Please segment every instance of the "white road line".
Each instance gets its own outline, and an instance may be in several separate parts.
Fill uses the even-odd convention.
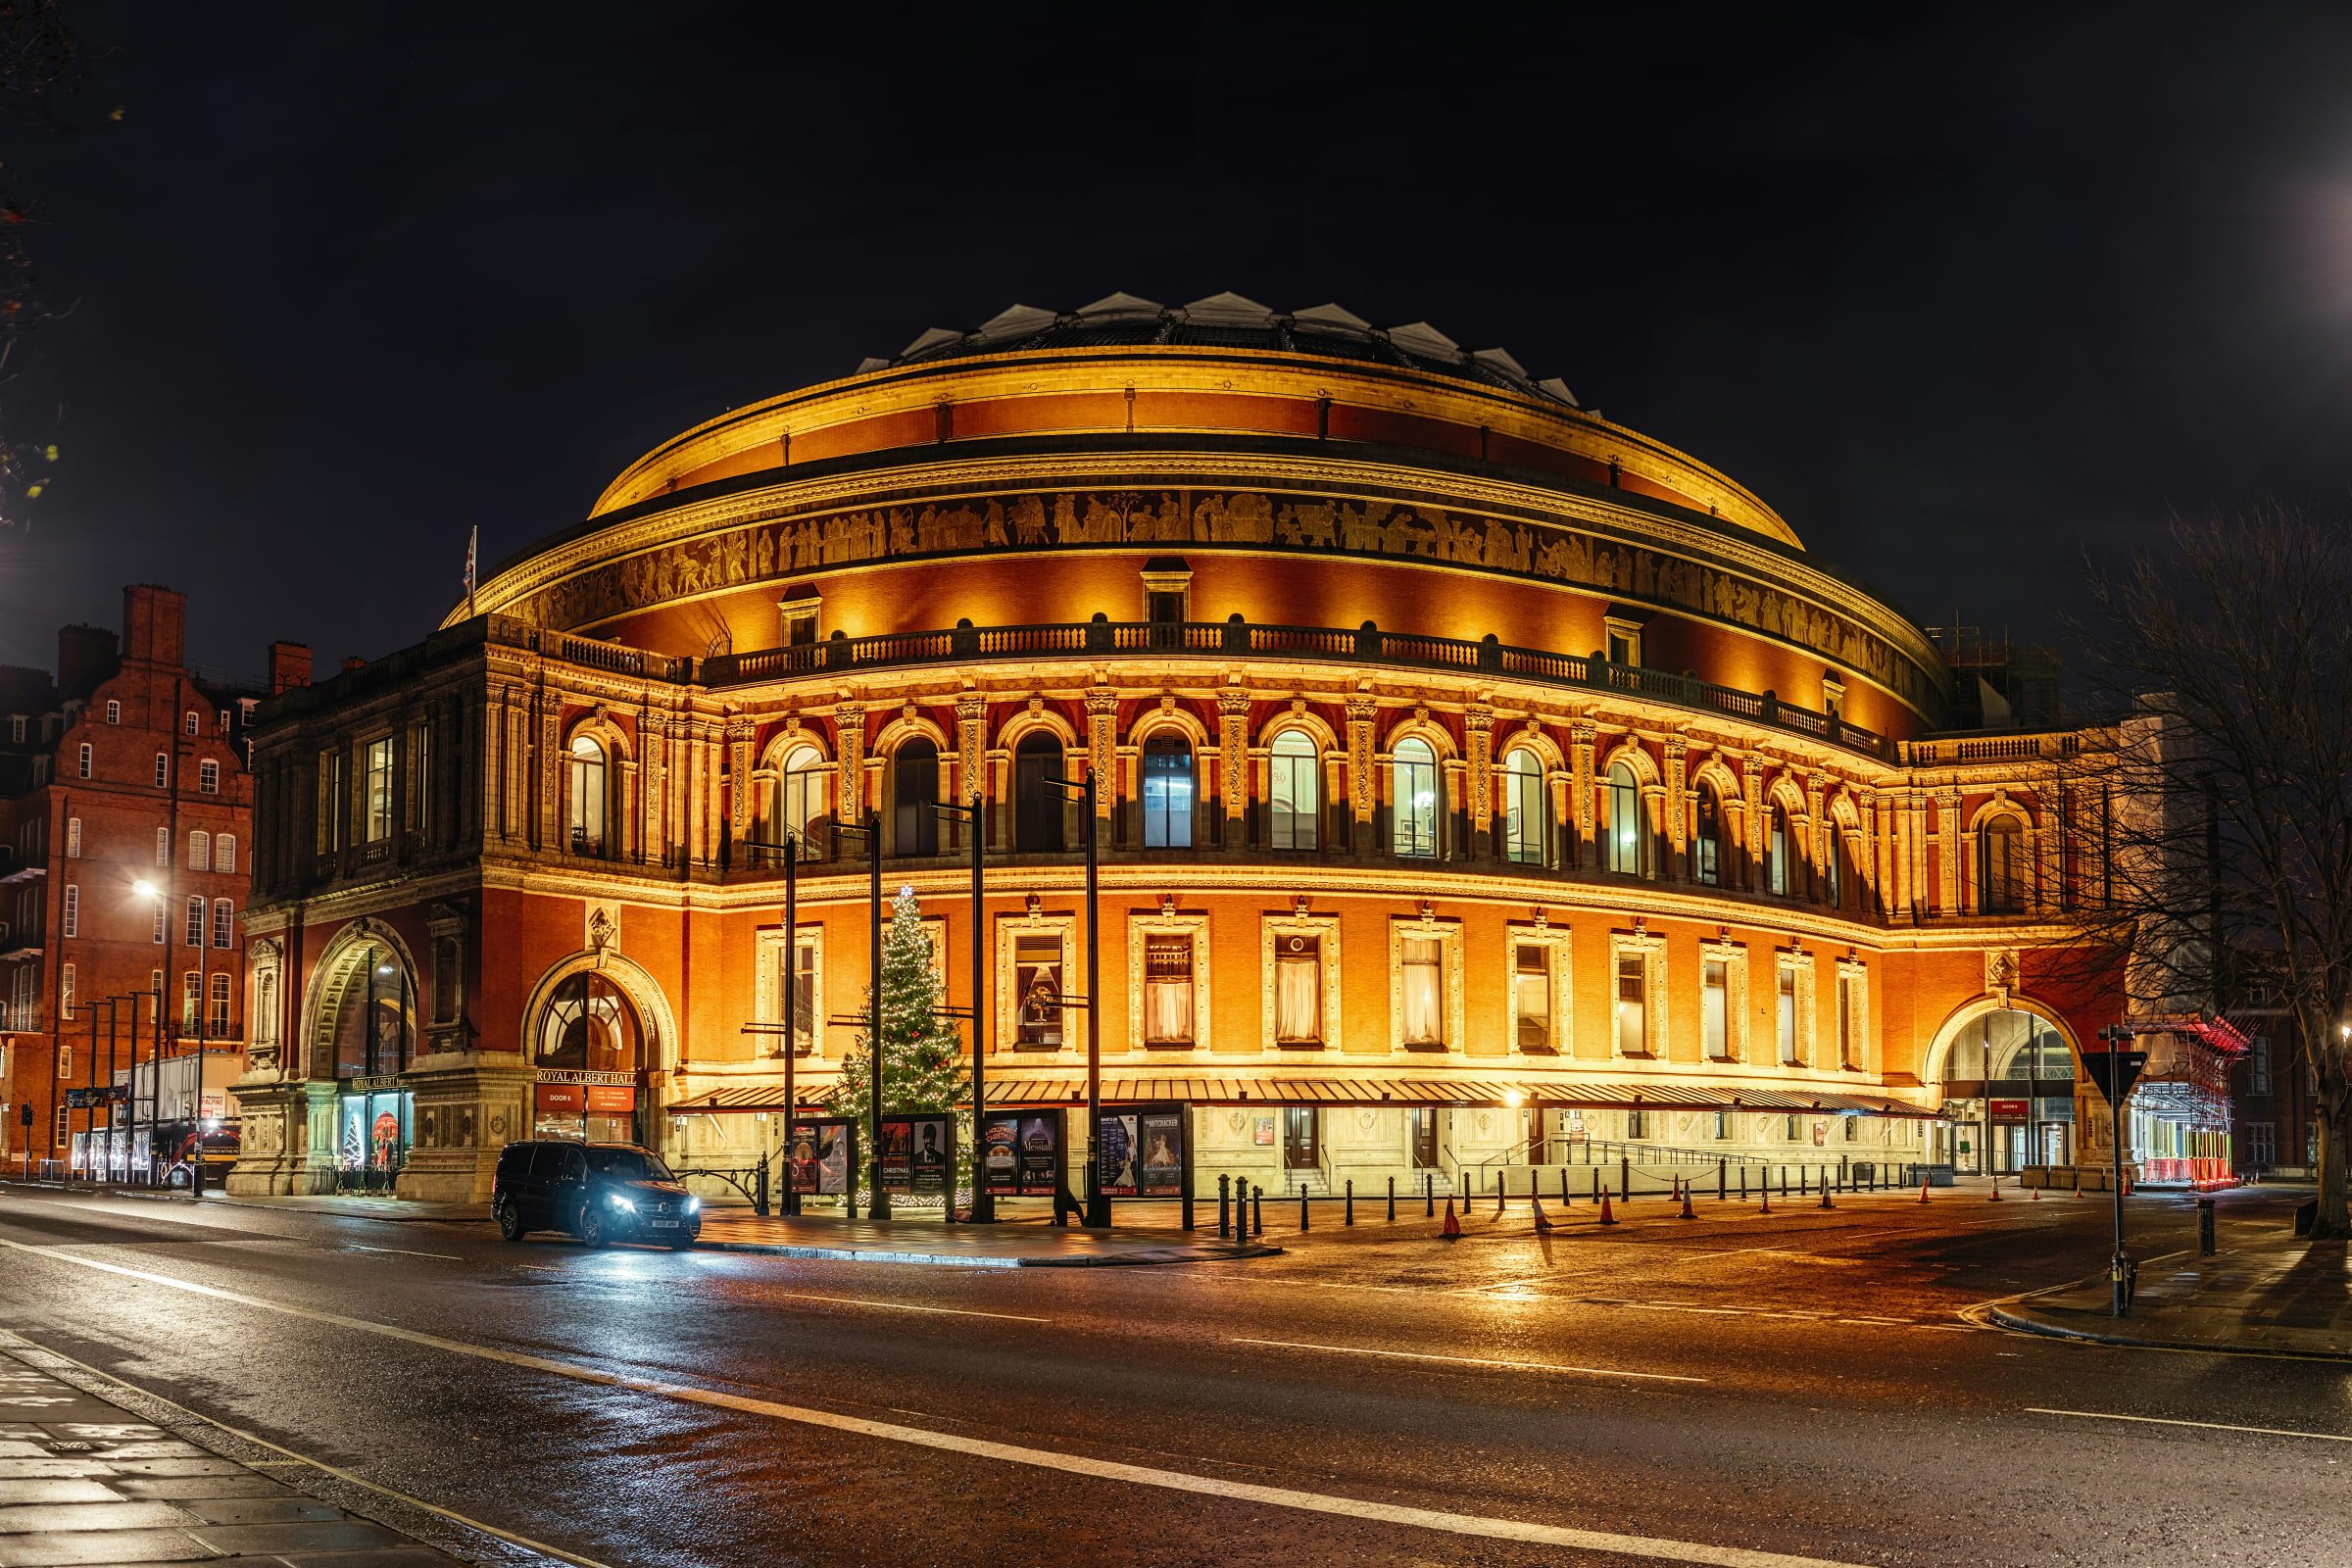
[[[1048,1317],[967,1309],[949,1308],[874,1299],[849,1298],[790,1292],[762,1292],[759,1294],[793,1299],[912,1312],[973,1316],[1030,1323],[1049,1323],[1054,1320]]]
[[[1846,1561],[1431,1509],[1237,1481],[989,1441],[615,1373],[551,1357],[455,1341],[410,1329],[284,1303],[2,1238],[0,1247],[196,1295],[597,1385],[912,1446],[1039,1469],[1362,1521],[1375,1521],[1472,1538],[1505,1541],[1718,1568],[1868,1568]]]
[[[1684,1383],[1705,1383],[1710,1380],[1702,1377],[1638,1372],[1599,1367],[1495,1358],[1462,1356],[1229,1336],[1225,1343],[1307,1350],[1328,1353],[1371,1356],[1498,1368]]]
[[[2352,1444],[2352,1435],[2347,1435],[2158,1417],[2039,1407],[2026,1407],[2027,1412],[2078,1418],[2184,1427]]]
[[[519,1268],[544,1272],[568,1273],[573,1272],[567,1268],[561,1266],[541,1265],[524,1262],[517,1262],[514,1266]]]
[[[464,1260],[458,1255],[399,1249],[372,1247],[356,1244],[343,1244],[347,1249],[369,1252],[392,1253],[448,1260]]]

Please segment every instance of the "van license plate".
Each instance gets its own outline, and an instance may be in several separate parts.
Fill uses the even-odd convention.
[[[657,1219],[650,1222],[654,1228],[677,1228],[681,1222],[674,1220]]]

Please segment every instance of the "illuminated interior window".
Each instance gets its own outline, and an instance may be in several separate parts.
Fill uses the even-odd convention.
[[[1414,736],[1398,741],[1393,753],[1393,781],[1394,850],[1399,857],[1434,858],[1438,853],[1438,771],[1434,753],[1428,743]]]

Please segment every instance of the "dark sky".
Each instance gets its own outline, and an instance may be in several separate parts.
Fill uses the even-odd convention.
[[[1886,7],[982,7],[577,4],[374,8],[74,3],[98,61],[72,134],[15,139],[5,156],[40,208],[43,286],[76,313],[35,338],[5,414],[37,420],[62,399],[64,463],[29,542],[0,556],[0,662],[48,663],[60,621],[116,622],[123,580],[162,580],[191,594],[193,659],[251,671],[272,636],[371,657],[424,636],[455,596],[470,525],[489,563],[577,519],[622,465],[690,422],[896,351],[929,325],[971,326],[1013,301],[1066,310],[1119,288],[1174,304],[1230,288],[1281,310],[1336,300],[1382,325],[1426,318],[1469,347],[1503,346],[1602,412],[1723,467],[1779,509],[1813,549],[1927,619],[2046,634],[2079,590],[2081,550],[2111,551],[2184,509],[2277,495],[2341,503],[2352,479],[2352,6]]]

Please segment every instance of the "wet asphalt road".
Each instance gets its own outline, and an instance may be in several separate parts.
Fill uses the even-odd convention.
[[[486,1225],[401,1224],[11,1189],[1,1197],[0,1325],[243,1432],[597,1564],[1560,1564],[1690,1562],[1779,1568],[1769,1552],[1843,1564],[2352,1564],[2352,1441],[2224,1430],[2238,1425],[2352,1439],[2352,1364],[2109,1349],[1975,1327],[1965,1309],[2097,1268],[2107,1245],[2103,1202],[1846,1198],[1838,1210],[1715,1208],[1682,1223],[1653,1201],[1603,1233],[1580,1205],[1560,1234],[1539,1243],[1520,1209],[1446,1249],[1427,1221],[1316,1230],[1281,1258],[1139,1269],[976,1270],[578,1247],[556,1237],[506,1247]],[[2134,1250],[2144,1259],[2194,1244],[2185,1202],[2133,1200]],[[2223,1228],[2283,1222],[2278,1200],[2248,1193],[2224,1200]],[[1501,1539],[1526,1523],[1598,1534],[1535,1542]]]

